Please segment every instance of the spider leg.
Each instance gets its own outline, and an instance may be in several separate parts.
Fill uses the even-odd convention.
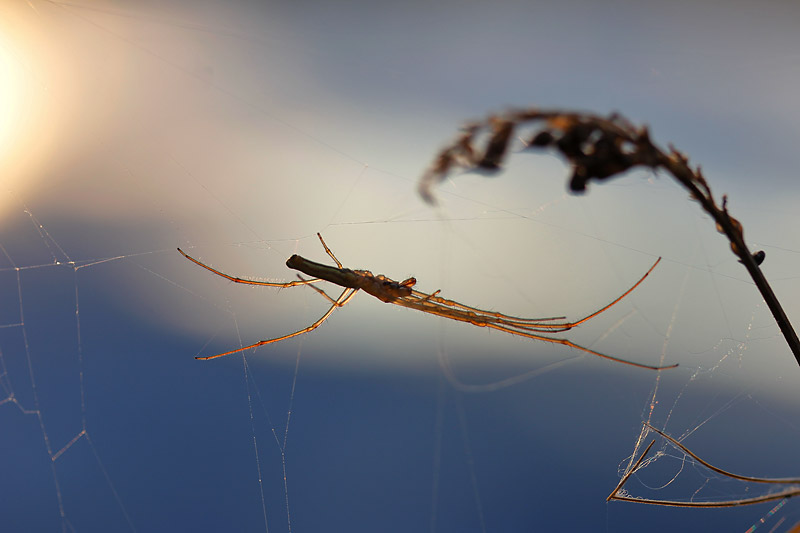
[[[295,281],[284,283],[275,283],[259,281],[236,277],[226,274],[207,265],[187,254],[179,248],[177,249],[183,256],[196,264],[217,275],[236,283],[263,286],[278,287],[285,288],[319,282],[321,280],[316,278],[309,280]]]
[[[650,268],[636,283],[610,303],[588,315],[574,322],[557,322],[566,319],[566,317],[528,318],[519,317],[481,309],[463,304],[437,296],[439,290],[429,295],[418,291],[413,291],[413,296],[419,298],[420,302],[429,302],[434,305],[438,305],[451,310],[456,314],[464,312],[477,314],[480,318],[481,325],[488,325],[493,322],[530,331],[553,333],[567,331],[601,314],[615,305],[636,289],[655,268],[660,261],[660,256]],[[416,307],[424,312],[430,312],[423,309]]]
[[[566,319],[565,316],[541,318],[524,318],[481,309],[436,296],[436,292],[430,295],[414,291],[413,295],[433,305],[442,306],[436,311],[422,311],[437,313],[443,310],[450,309],[453,314],[465,313],[469,315],[474,315],[474,321],[466,320],[475,324],[492,327],[491,324],[496,324],[524,330],[531,332],[556,333],[567,331],[601,314],[615,305],[638,287],[653,270],[662,258],[658,258],[648,271],[630,288],[610,303],[596,311],[575,322],[559,322]]]
[[[338,268],[342,269],[343,267],[342,263],[337,259],[330,249],[326,244],[320,233],[318,231],[317,235],[327,254],[335,261],[338,266]]]
[[[514,316],[492,311],[480,309],[438,296],[439,290],[429,294],[423,293],[419,291],[413,291],[413,296],[417,297],[424,301],[429,301],[456,309],[494,317],[512,322],[517,322],[521,324],[536,325],[541,322],[561,320],[565,320],[567,316],[527,318]]]
[[[498,323],[526,330],[542,332],[553,332],[553,324],[542,324],[542,322],[564,320],[566,316],[538,318],[524,318],[481,309],[436,296],[436,292],[430,295],[413,290],[412,296],[401,299],[406,303],[396,303],[399,305],[413,308],[423,312],[435,314],[456,320],[463,321],[483,326],[489,323]],[[555,332],[563,330],[558,328],[560,324],[563,328],[563,323],[557,323]]]
[[[519,331],[503,326],[487,322],[486,327],[529,338],[555,344],[559,344],[573,348],[598,357],[640,368],[656,370],[675,368],[679,364],[675,364],[664,366],[654,366],[639,363],[601,353],[577,344],[567,339],[561,339]]]
[[[331,303],[339,307],[343,306],[345,303],[339,303],[335,300],[330,297],[325,291],[319,288],[309,284],[308,287],[313,289],[320,294]],[[296,274],[298,278],[303,281],[307,281],[299,274]]]
[[[260,341],[251,345],[210,356],[204,357],[194,357],[198,360],[210,360],[264,345],[274,343],[306,333],[311,332],[322,324],[332,313],[336,308],[344,305],[354,296],[358,289],[346,288],[324,315],[311,325],[307,327],[290,334],[276,338]]]
[[[494,314],[484,315],[471,311],[466,311],[444,305],[433,299],[424,299],[413,293],[412,297],[400,298],[391,301],[393,304],[457,321],[468,323],[481,327],[487,327],[515,335],[550,343],[563,345],[609,360],[641,368],[657,370],[677,367],[679,365],[659,366],[654,366],[637,363],[598,352],[574,343],[566,339],[561,339],[535,333],[537,327],[546,327],[547,325],[532,325],[524,323],[520,324],[513,321],[504,321],[497,318]]]
[[[637,288],[649,275],[653,271],[660,261],[662,257],[659,257],[650,268],[636,283],[614,300],[605,306],[582,318],[574,322],[570,322],[559,324],[543,324],[539,326],[543,329],[552,330],[555,332],[566,331],[587,321],[603,313],[618,303]]]

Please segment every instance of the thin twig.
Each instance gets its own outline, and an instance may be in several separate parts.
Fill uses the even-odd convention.
[[[639,468],[641,464],[655,442],[654,439],[633,466],[626,473],[612,492],[607,498],[607,501],[615,500],[654,505],[680,507],[719,508],[757,504],[800,495],[800,489],[796,486],[787,488],[781,491],[770,493],[765,495],[747,498],[721,501],[710,501],[702,502],[652,499],[634,497],[619,493],[627,481]],[[713,465],[702,459],[678,441],[648,423],[644,423],[646,427],[660,435],[683,452],[710,470],[729,478],[749,482],[769,484],[787,484],[796,485],[800,484],[800,478],[763,478],[741,475],[729,472]]]

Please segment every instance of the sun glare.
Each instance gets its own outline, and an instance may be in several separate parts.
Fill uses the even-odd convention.
[[[10,53],[2,36],[0,34],[0,161],[5,161],[13,147],[12,134],[19,115],[20,98],[19,81],[20,77],[18,72],[15,72],[16,68],[13,58]]]
[[[44,129],[44,117],[52,113],[42,102],[43,89],[39,81],[31,79],[29,66],[26,62],[30,60],[24,30],[17,26],[13,32],[0,30],[0,168],[4,169],[0,175],[0,190],[21,193],[27,192],[38,181],[33,177],[35,165],[43,160],[41,156],[43,148],[49,143],[55,120],[51,118]],[[0,194],[0,215],[4,214],[7,195]]]

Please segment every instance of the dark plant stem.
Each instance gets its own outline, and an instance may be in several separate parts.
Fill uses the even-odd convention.
[[[711,215],[721,232],[725,234],[730,242],[732,251],[737,255],[753,280],[771,312],[799,366],[800,364],[800,340],[780,303],[751,252],[744,241],[742,225],[730,216],[727,209],[727,197],[723,196],[722,208],[717,207],[712,197],[710,189],[706,186],[707,191],[704,195],[695,183],[695,177],[687,165],[677,166],[659,150],[662,160],[662,166],[668,170],[699,202],[704,210]],[[698,169],[697,173],[702,178]]]

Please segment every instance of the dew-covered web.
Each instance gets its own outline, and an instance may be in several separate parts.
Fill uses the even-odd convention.
[[[725,478],[644,426],[648,422],[709,463],[738,475],[779,478],[800,475],[790,459],[798,436],[796,364],[756,289],[708,218],[666,177],[636,172],[574,197],[564,189],[569,170],[553,156],[514,153],[500,175],[457,174],[438,188],[439,208],[424,205],[414,190],[423,170],[465,119],[479,118],[507,102],[554,104],[622,111],[651,124],[654,140],[674,143],[703,165],[716,194],[727,193],[750,246],[767,252],[763,268],[791,319],[796,316],[800,249],[791,156],[791,112],[772,108],[782,94],[754,99],[739,67],[788,83],[793,80],[773,18],[748,23],[748,35],[769,30],[771,48],[745,55],[712,48],[708,59],[687,53],[702,46],[707,25],[685,28],[686,17],[640,11],[667,35],[679,19],[684,39],[640,44],[653,65],[621,54],[638,34],[634,12],[622,28],[593,8],[539,6],[548,16],[517,6],[485,8],[311,4],[58,3],[33,1],[0,7],[0,131],[0,460],[3,531],[531,531],[709,530],[786,531],[800,519],[794,498],[729,509],[678,509],[604,500],[654,438],[657,444],[623,489],[632,497],[696,502],[746,499],[786,488]],[[600,316],[561,336],[588,348],[645,364],[681,364],[661,373],[620,365],[554,344],[533,341],[389,305],[361,292],[313,333],[212,361],[194,360],[307,327],[331,304],[307,286],[281,289],[235,285],[182,258],[176,247],[228,274],[266,281],[295,280],[284,261],[294,253],[332,265],[315,235],[319,231],[343,265],[402,280],[414,275],[418,289],[487,310],[519,316],[584,316],[624,292],[661,255],[661,264],[633,294]],[[634,63],[629,73],[592,70],[604,60],[599,46],[560,47],[557,56],[537,56],[577,23],[576,36],[599,39]],[[704,84],[724,83],[728,99],[702,97]],[[763,139],[756,152],[736,124]]]

